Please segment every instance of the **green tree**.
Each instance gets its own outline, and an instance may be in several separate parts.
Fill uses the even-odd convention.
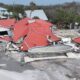
[[[62,27],[65,25],[64,29],[65,27],[66,29],[67,25],[69,25],[71,23],[75,22],[76,19],[77,21],[76,17],[77,19],[76,14],[77,13],[73,11],[75,10],[69,10],[61,9],[57,9],[55,13],[55,20],[57,21],[58,25],[62,25]]]
[[[24,6],[20,5],[15,5],[13,9],[13,6],[8,6],[7,8],[9,12],[13,12],[13,16],[11,16],[17,19],[19,19],[19,13],[21,13],[24,17],[25,12],[24,11]]]

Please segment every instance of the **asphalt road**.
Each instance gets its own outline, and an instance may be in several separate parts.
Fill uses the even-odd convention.
[[[74,59],[66,60],[66,59],[50,60],[40,61],[28,63],[23,66],[21,66],[21,64],[13,59],[3,55],[6,53],[2,52],[0,54],[1,54],[0,57],[0,80],[27,80],[25,79],[30,80],[80,80],[80,60],[78,59],[79,60]]]

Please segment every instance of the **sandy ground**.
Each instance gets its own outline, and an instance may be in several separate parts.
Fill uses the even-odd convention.
[[[64,59],[52,60],[40,61],[28,63],[23,66],[20,65],[20,63],[8,57],[3,55],[4,53],[5,52],[1,52],[2,55],[0,57],[0,80],[27,80],[25,79],[30,80],[80,80],[80,62],[79,58],[77,61],[77,59],[71,60],[73,59],[68,60]]]

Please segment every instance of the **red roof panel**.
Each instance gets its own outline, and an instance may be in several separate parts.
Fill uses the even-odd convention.
[[[3,28],[4,27],[8,28],[13,26],[16,22],[16,20],[14,19],[2,19],[4,20],[0,20],[0,24]]]
[[[28,50],[30,48],[37,46],[45,46],[49,44],[48,39],[47,41],[47,36],[51,36],[49,37],[53,40],[51,41],[56,41],[56,42],[60,40],[57,36],[53,35],[53,34],[50,28],[53,24],[50,23],[50,22],[38,19],[32,19],[27,18],[23,19],[17,22],[14,27],[13,34],[13,40],[14,42],[18,41],[21,37],[24,37],[23,44],[22,42],[21,49],[24,50]]]
[[[14,26],[13,35],[14,33],[13,38],[14,43],[15,42],[19,40],[17,39],[21,39],[20,38],[25,36],[28,32],[28,27],[27,26],[29,18],[25,18],[17,22]]]
[[[11,38],[8,36],[0,36],[0,41],[11,41]]]
[[[80,44],[80,37],[76,38],[73,40],[73,41]]]

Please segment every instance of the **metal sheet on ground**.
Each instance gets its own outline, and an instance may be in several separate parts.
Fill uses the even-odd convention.
[[[33,53],[64,53],[68,52],[72,50],[72,47],[71,46],[63,45],[56,45],[54,46],[41,47],[35,47],[31,49],[28,50],[28,52]]]

